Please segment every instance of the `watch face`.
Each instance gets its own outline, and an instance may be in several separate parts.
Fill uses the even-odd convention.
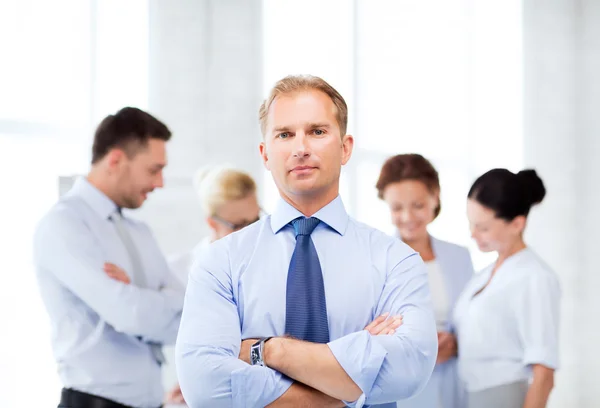
[[[254,365],[258,363],[260,359],[259,352],[258,348],[252,347],[250,355],[251,365]]]

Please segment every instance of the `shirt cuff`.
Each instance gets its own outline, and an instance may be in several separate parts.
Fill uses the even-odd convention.
[[[364,406],[366,399],[366,397],[364,393],[354,402],[343,401],[346,405],[347,407],[354,408],[361,408]]]
[[[247,365],[249,366],[233,371],[231,379],[232,399],[234,408],[246,408],[263,407],[268,405],[283,395],[288,389],[292,385],[293,381],[279,372],[267,367]]]
[[[372,340],[371,334],[367,331],[363,330],[343,337],[328,343],[328,345],[338,362],[363,393],[355,402],[344,402],[350,407],[361,408],[365,404],[367,396],[369,395],[381,368],[387,354],[386,349],[376,342]]]

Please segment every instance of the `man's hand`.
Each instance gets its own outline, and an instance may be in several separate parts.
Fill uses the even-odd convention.
[[[165,398],[165,403],[168,404],[185,404],[185,400],[184,400],[180,386],[178,383],[175,387],[168,392]]]
[[[389,313],[384,313],[378,317],[363,329],[369,331],[373,335],[390,335],[394,334],[396,329],[402,324],[402,317],[398,315],[388,318]],[[258,339],[246,339],[242,341],[240,350],[239,359],[249,364],[250,364],[250,350],[252,345],[258,341]]]
[[[365,330],[369,331],[373,335],[390,335],[394,334],[396,329],[402,324],[402,316],[399,315],[388,318],[389,313],[384,313],[375,319],[375,320],[365,327],[364,331]]]
[[[110,263],[105,263],[103,268],[105,273],[111,278],[118,281],[126,284],[130,284],[131,280],[124,270],[114,264]]]
[[[436,363],[439,364],[447,362],[448,360],[457,355],[457,344],[456,337],[452,333],[446,332],[438,332],[438,354]]]

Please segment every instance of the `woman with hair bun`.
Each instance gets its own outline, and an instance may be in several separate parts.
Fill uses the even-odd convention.
[[[468,408],[544,408],[554,384],[554,372],[558,367],[558,328],[560,288],[556,275],[540,257],[525,244],[523,237],[530,209],[543,200],[546,192],[543,182],[534,170],[524,170],[516,174],[504,169],[494,169],[484,174],[475,181],[468,194],[467,211],[472,236],[482,252],[498,252],[497,260],[474,277],[459,298],[454,313],[459,349],[459,371],[468,391]]]

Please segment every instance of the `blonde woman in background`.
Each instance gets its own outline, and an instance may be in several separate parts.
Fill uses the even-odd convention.
[[[199,169],[194,177],[194,187],[198,195],[202,210],[206,217],[206,221],[211,234],[199,242],[192,251],[177,255],[169,259],[169,267],[179,282],[183,287],[187,286],[187,280],[189,271],[196,255],[211,243],[259,220],[260,210],[256,193],[256,183],[249,174],[228,166],[212,166]],[[167,394],[165,402],[169,404],[185,404],[179,385],[175,385]],[[120,268],[114,266],[107,273],[114,279],[129,284],[130,280],[125,271]],[[167,348],[166,353],[170,357],[171,350]],[[167,360],[172,361],[172,357]]]
[[[248,174],[229,166],[224,165],[206,167],[198,170],[194,177],[194,187],[197,193],[203,213],[206,217],[206,222],[210,230],[210,235],[206,237],[191,251],[180,255],[170,260],[170,267],[182,283],[186,285],[189,270],[196,254],[204,249],[211,243],[243,228],[257,221],[260,216],[260,208],[257,197],[255,180]]]
[[[210,235],[201,240],[193,250],[179,255],[169,260],[169,266],[183,286],[187,286],[188,275],[194,259],[197,254],[207,248],[209,244],[258,221],[260,214],[256,191],[256,184],[252,177],[243,171],[225,165],[206,167],[198,170],[194,177],[194,187],[198,195],[203,213],[206,217],[206,222],[210,230]],[[166,402],[170,404],[184,404],[184,400],[179,386],[177,385],[167,395]]]

